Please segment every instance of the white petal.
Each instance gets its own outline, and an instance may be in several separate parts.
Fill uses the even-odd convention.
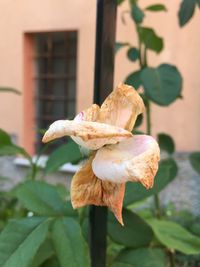
[[[160,156],[160,151],[157,142],[151,136],[143,135],[137,135],[135,136],[115,145],[109,145],[102,148],[98,150],[92,164],[93,171],[96,176],[100,179],[118,183],[122,183],[128,181],[138,181],[142,183],[147,189],[153,186],[153,180],[158,168],[158,163]]]
[[[101,123],[84,121],[76,122],[78,121],[60,120],[51,124],[49,128],[45,134],[42,141],[45,143],[58,138],[65,136],[71,136],[75,142],[84,147],[95,150],[98,149],[106,144],[116,144],[116,143],[131,137],[132,135],[131,133],[121,128]]]

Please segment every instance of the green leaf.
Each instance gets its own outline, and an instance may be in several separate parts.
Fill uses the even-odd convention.
[[[115,53],[116,53],[122,48],[129,45],[128,43],[116,42],[115,45]]]
[[[12,142],[10,137],[9,134],[4,131],[5,130],[0,129],[0,148],[3,146],[7,146],[12,145]]]
[[[138,89],[142,84],[140,76],[141,72],[140,70],[137,71],[132,73],[125,79],[125,83],[132,86],[136,89]]]
[[[62,165],[68,162],[72,163],[72,164],[76,163],[82,159],[82,155],[81,155],[79,147],[75,142],[71,141],[70,142],[64,145],[62,145],[53,152],[49,157],[46,163],[45,170],[45,172],[49,174],[50,173],[57,171]]]
[[[134,4],[132,4],[131,12],[131,16],[133,20],[134,20],[136,24],[138,24],[142,23],[144,16],[145,16],[144,13],[135,2]]]
[[[19,200],[27,209],[44,216],[52,216],[65,215],[74,216],[78,213],[76,211],[72,209],[70,202],[64,202],[60,195],[59,194],[57,188],[54,186],[41,181],[35,181],[31,180],[33,181],[27,181],[19,185],[17,191],[17,197]]]
[[[191,164],[195,171],[200,174],[200,152],[193,152],[195,153],[191,153],[189,157],[190,161]]]
[[[175,145],[173,140],[172,137],[164,133],[160,133],[159,135],[158,133],[158,142],[161,149],[162,150],[166,151],[170,154],[174,153],[175,149]]]
[[[167,11],[166,7],[164,6],[166,5],[160,4],[154,4],[152,5],[151,5],[145,8],[145,10],[157,12],[158,11]]]
[[[180,96],[182,87],[182,79],[181,75],[176,67],[171,65],[165,64],[163,64],[156,68],[150,68],[148,67],[143,70],[142,69],[141,77],[140,75],[145,91],[146,95],[153,101],[159,105],[163,106],[167,106],[173,102]]]
[[[176,164],[174,160],[172,159],[165,159],[167,160],[162,160],[159,165],[159,169],[156,175],[153,188],[149,190],[146,190],[141,184],[137,183],[127,183],[126,187],[126,191],[124,201],[124,206],[130,205],[131,204],[137,201],[139,201],[143,199],[158,193],[163,189],[176,177],[178,169]]]
[[[29,154],[21,147],[17,146],[13,144],[11,138],[8,133],[7,134],[4,130],[0,129],[0,156],[6,156],[4,155],[10,156],[19,154],[25,156],[30,162],[31,160],[31,158]]]
[[[55,253],[52,243],[52,242],[48,237],[40,247],[37,252],[37,253],[34,258],[30,266],[28,267],[35,267],[42,266],[40,265],[48,259],[52,257]]]
[[[110,266],[113,267],[132,267],[134,266],[126,263],[119,262],[115,262]]]
[[[152,219],[153,220],[148,220],[148,222],[151,226],[158,240],[164,245],[171,249],[174,249],[186,254],[199,254],[200,250],[200,238],[193,235],[185,229],[180,225],[176,223],[175,222],[162,220]]]
[[[39,267],[61,267],[59,263],[57,258],[55,256],[53,257],[50,259],[49,259]]]
[[[197,222],[192,222],[192,225],[190,227],[190,229],[189,229],[192,233],[193,234],[199,237],[200,239],[200,224]]]
[[[128,49],[127,53],[127,57],[128,57],[130,61],[137,61],[135,60],[139,59],[139,52],[137,48],[133,47],[132,47]]]
[[[179,23],[179,24],[181,27],[185,25],[192,17],[194,13],[195,7],[195,0],[183,0],[181,3],[180,8],[178,13]]]
[[[3,92],[9,92],[14,93],[18,95],[21,95],[21,92],[13,88],[7,87],[0,87],[0,93]]]
[[[30,162],[32,161],[31,156],[21,147],[17,146],[13,144],[9,145],[3,146],[0,147],[0,156],[11,156],[18,155],[18,154],[23,156],[27,158]]]
[[[44,218],[30,218],[28,219],[14,220],[9,223],[2,232],[0,236],[0,267],[25,267],[29,266],[29,265],[36,254],[38,249],[45,239],[47,235],[50,221]]]
[[[167,265],[166,256],[163,250],[155,248],[138,248],[140,249],[130,250],[132,249],[127,249],[121,252],[117,258],[117,261],[130,264],[134,267],[166,267]]]
[[[153,236],[151,228],[150,228],[146,222],[137,215],[134,213],[126,209],[123,209],[123,214],[124,226],[121,226],[117,221],[113,214],[109,213],[108,222],[108,234],[114,242],[130,247],[136,248],[137,247],[149,245],[151,241]]]
[[[89,267],[90,265],[90,261],[88,248],[84,239],[81,233],[81,230],[79,225],[74,219],[70,218],[64,218],[60,219],[57,219],[53,226],[52,232],[52,236],[57,256],[59,261],[61,265],[61,267],[67,267],[65,266],[72,267]]]
[[[158,53],[162,51],[163,47],[163,39],[161,37],[157,36],[153,29],[144,27],[140,27],[139,26],[138,31],[140,38],[141,42],[146,46],[146,48],[154,51]]]

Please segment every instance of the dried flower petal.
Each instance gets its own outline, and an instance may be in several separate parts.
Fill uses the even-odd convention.
[[[99,116],[100,108],[98,105],[94,104],[92,106],[85,110],[84,110],[77,115],[74,119],[74,120],[78,122],[85,121],[93,121],[93,122],[97,120],[98,116]]]
[[[128,85],[124,84],[119,84],[115,90],[108,96],[101,106],[99,116],[97,121],[120,127],[130,131],[132,130],[136,120],[137,116],[144,111],[144,104],[142,99],[138,93],[134,89],[134,88]]]
[[[106,181],[102,181],[95,176],[92,170],[91,164],[94,157],[95,156],[91,156],[89,160],[85,164],[74,176],[72,180],[71,187],[71,198],[72,204],[74,208],[78,208],[87,205],[108,206],[113,212],[115,216],[121,224],[123,224],[122,217],[122,205],[124,196],[125,188],[125,184],[118,184]]]
[[[131,137],[132,135],[131,133],[121,128],[101,123],[94,122],[80,121],[59,120],[50,125],[42,140],[45,143],[64,136],[68,136],[77,137],[73,139],[80,145],[89,149],[93,149],[94,150],[98,149],[106,144],[115,144],[123,140]]]
[[[160,153],[158,145],[156,141],[151,136],[143,135],[137,135],[120,143],[111,146],[109,145],[102,148],[98,150],[92,164],[93,171],[98,178],[104,181],[108,181],[118,183],[123,183],[129,181],[141,182],[147,189],[151,188],[153,186],[154,178],[158,168],[158,164]]]

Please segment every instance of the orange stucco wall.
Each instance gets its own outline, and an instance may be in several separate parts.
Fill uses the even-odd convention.
[[[24,61],[24,53],[28,53],[24,38],[26,33],[30,33],[46,31],[78,30],[78,36],[77,101],[77,112],[91,104],[93,92],[95,30],[96,0],[77,0],[73,1],[67,0],[45,0],[41,1],[37,0],[0,0],[1,17],[0,22],[0,85],[11,86],[17,88],[22,92],[22,96],[17,96],[5,93],[0,95],[0,126],[9,132],[17,135],[19,144],[24,145],[31,151],[31,130],[26,130],[26,127],[32,127],[30,114],[33,110],[29,103],[25,105],[24,100],[32,89],[32,85],[27,82],[27,75],[29,75],[28,63]],[[174,136],[178,150],[182,151],[195,150],[200,149],[200,122],[199,118],[200,110],[200,74],[199,76],[200,56],[199,50],[200,44],[200,36],[199,31],[200,15],[198,10],[191,22],[182,29],[178,27],[177,14],[180,0],[161,0],[168,8],[168,12],[148,13],[145,19],[145,25],[154,27],[159,35],[164,37],[165,41],[165,49],[161,54],[157,55],[150,52],[149,57],[149,65],[156,66],[163,62],[174,64],[178,67],[184,77],[183,100],[179,100],[167,108],[153,106],[152,114],[153,130],[154,135],[158,132],[166,132]],[[120,14],[128,8],[126,2],[118,9],[117,32],[117,41],[129,42],[136,45],[136,37],[134,33],[134,27],[128,15],[125,15],[126,25],[122,23]],[[121,81],[132,71],[137,69],[137,64],[130,63],[126,57],[126,49],[124,48],[116,55],[115,84]],[[145,7],[148,4],[154,3],[155,1],[140,0],[141,6]],[[27,112],[26,116],[23,114]]]
[[[144,25],[155,29],[158,35],[164,37],[165,42],[163,52],[158,55],[152,52],[149,52],[149,65],[156,66],[162,63],[168,63],[176,65],[180,71],[183,77],[183,99],[177,101],[168,107],[163,107],[153,106],[152,115],[152,123],[154,135],[159,132],[165,132],[173,135],[176,143],[177,150],[181,151],[198,150],[200,149],[200,121],[199,117],[200,111],[200,51],[199,53],[200,41],[199,27],[200,23],[200,11],[196,8],[194,16],[190,22],[183,28],[179,28],[177,16],[179,6],[181,1],[177,0],[162,0],[161,2],[167,6],[169,12],[148,12],[144,21]],[[132,71],[137,69],[137,64],[130,63],[126,58],[126,50],[125,48],[118,52],[116,60],[116,68],[115,79],[116,83],[122,80]],[[121,22],[120,13],[118,19],[117,41],[121,41],[125,40],[133,44],[137,44],[134,27],[134,26],[128,14],[123,17],[125,17],[126,25]],[[141,6],[145,7],[156,2],[151,0],[150,1],[140,0]],[[121,7],[120,11],[127,10],[127,5],[125,2]]]

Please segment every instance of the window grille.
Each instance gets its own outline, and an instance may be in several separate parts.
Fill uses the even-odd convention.
[[[36,46],[34,59],[35,61],[35,82],[36,92],[35,96],[36,106],[36,116],[37,134],[35,147],[37,152],[41,149],[42,145],[41,140],[41,135],[40,131],[47,129],[52,122],[59,119],[70,119],[74,117],[76,108],[76,76],[77,54],[77,32],[73,31],[68,31],[70,32],[40,33],[35,35],[35,42]],[[56,147],[59,143],[63,143],[63,140],[56,142]],[[50,148],[53,148],[52,144]]]

